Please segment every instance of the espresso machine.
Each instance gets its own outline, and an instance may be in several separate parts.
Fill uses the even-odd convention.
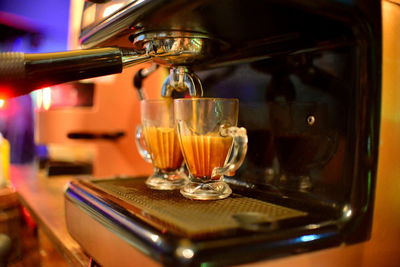
[[[283,1],[259,0],[248,2],[233,0],[208,1],[158,0],[126,1],[86,1],[83,12],[80,42],[87,51],[99,51],[104,54],[92,62],[111,62],[112,72],[118,72],[123,67],[151,61],[171,71],[161,90],[162,96],[173,96],[176,92],[190,96],[238,98],[240,102],[239,124],[248,130],[248,152],[242,167],[226,179],[234,193],[227,199],[215,201],[194,201],[183,198],[178,191],[154,191],[144,185],[144,177],[111,177],[107,179],[79,180],[70,183],[65,193],[66,222],[70,233],[87,253],[102,266],[134,266],[133,256],[142,255],[151,263],[172,266],[198,266],[205,264],[220,266],[253,262],[365,241],[369,239],[371,230],[378,152],[381,82],[381,22],[380,1],[348,1],[326,0],[311,1],[287,0]],[[113,12],[104,12],[114,7]]]

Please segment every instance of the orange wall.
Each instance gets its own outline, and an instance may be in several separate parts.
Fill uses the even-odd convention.
[[[138,153],[135,144],[135,128],[140,122],[140,114],[138,97],[132,85],[132,79],[134,75],[139,68],[148,67],[149,63],[124,70],[122,74],[119,74],[92,79],[95,84],[95,93],[94,106],[91,108],[74,108],[42,111],[36,112],[36,137],[38,143],[50,145],[52,144],[65,145],[71,148],[78,147],[88,147],[94,150],[94,176],[99,177],[118,175],[138,175],[149,174],[151,170],[150,164],[144,162]],[[117,132],[122,130],[127,135],[117,141],[101,140],[71,140],[67,138],[67,133],[72,132],[107,133]],[[166,76],[166,70],[160,69],[145,80],[144,89],[149,97],[155,98],[160,95],[162,81]]]
[[[41,144],[53,145],[52,144],[67,146],[70,150],[71,157],[79,153],[75,151],[83,151],[87,148],[94,164],[94,177],[105,177],[115,175],[146,175],[151,173],[151,166],[142,159],[137,151],[135,144],[135,128],[140,122],[139,101],[132,83],[133,76],[140,68],[149,67],[151,63],[147,63],[125,69],[121,74],[105,76],[89,80],[95,83],[95,96],[93,108],[74,108],[58,110],[40,111],[36,112],[36,141]],[[80,21],[84,0],[71,0],[70,12],[69,41],[69,50],[80,49],[79,42]],[[124,131],[127,135],[115,142],[104,140],[71,140],[67,138],[67,133],[72,132],[113,133],[111,132]],[[144,90],[149,98],[159,98],[162,83],[167,76],[167,70],[160,68],[146,79],[144,83]]]

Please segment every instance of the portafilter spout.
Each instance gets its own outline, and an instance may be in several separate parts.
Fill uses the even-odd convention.
[[[135,49],[139,49],[146,50],[148,55],[152,58],[152,61],[162,65],[170,66],[170,74],[164,82],[162,88],[161,95],[164,97],[171,97],[173,91],[183,92],[187,90],[192,97],[200,97],[204,94],[201,82],[197,75],[191,71],[190,67],[216,55],[226,44],[207,35],[202,33],[185,31],[157,31],[155,32],[146,32],[134,35],[130,37]]]
[[[183,92],[188,91],[191,97],[203,97],[203,88],[200,80],[198,76],[194,72],[190,71],[187,67],[183,66],[179,66],[177,67],[171,67],[170,71],[170,75],[166,78],[162,86],[161,95],[163,97],[171,97],[173,91]]]

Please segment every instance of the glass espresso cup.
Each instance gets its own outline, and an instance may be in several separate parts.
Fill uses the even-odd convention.
[[[311,191],[313,187],[312,171],[320,169],[331,159],[337,150],[338,142],[338,135],[332,108],[328,103],[300,102],[270,102],[268,104],[270,109],[269,113],[275,147],[280,167],[279,184],[289,189],[306,192]]]
[[[162,99],[158,100],[142,100],[140,104],[141,112],[141,125],[137,126],[136,137],[136,145],[141,156],[148,162],[152,163],[154,170],[153,174],[146,180],[146,185],[152,189],[165,190],[177,189],[184,185],[188,180],[186,175],[182,170],[183,157],[180,148],[178,137],[175,129],[173,103],[171,99]]]
[[[247,140],[246,129],[237,127],[239,101],[235,99],[211,98],[190,98],[186,99],[174,99],[174,105],[176,125],[182,152],[189,172],[190,180],[180,191],[182,195],[190,199],[205,200],[209,200],[222,199],[228,197],[232,192],[229,186],[222,179],[224,175],[234,172],[240,167],[245,157],[247,150]]]

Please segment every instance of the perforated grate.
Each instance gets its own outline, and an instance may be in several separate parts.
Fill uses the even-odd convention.
[[[169,230],[176,233],[191,237],[198,237],[212,234],[216,232],[231,230],[242,227],[237,219],[238,215],[247,214],[257,214],[257,223],[268,222],[302,216],[307,214],[304,212],[246,197],[240,195],[234,194],[226,199],[214,201],[197,201],[184,198],[179,192],[179,190],[169,191],[164,191],[152,190],[146,187],[142,178],[100,180],[91,182],[105,192],[125,202],[140,211],[138,215],[153,223],[153,225]]]

